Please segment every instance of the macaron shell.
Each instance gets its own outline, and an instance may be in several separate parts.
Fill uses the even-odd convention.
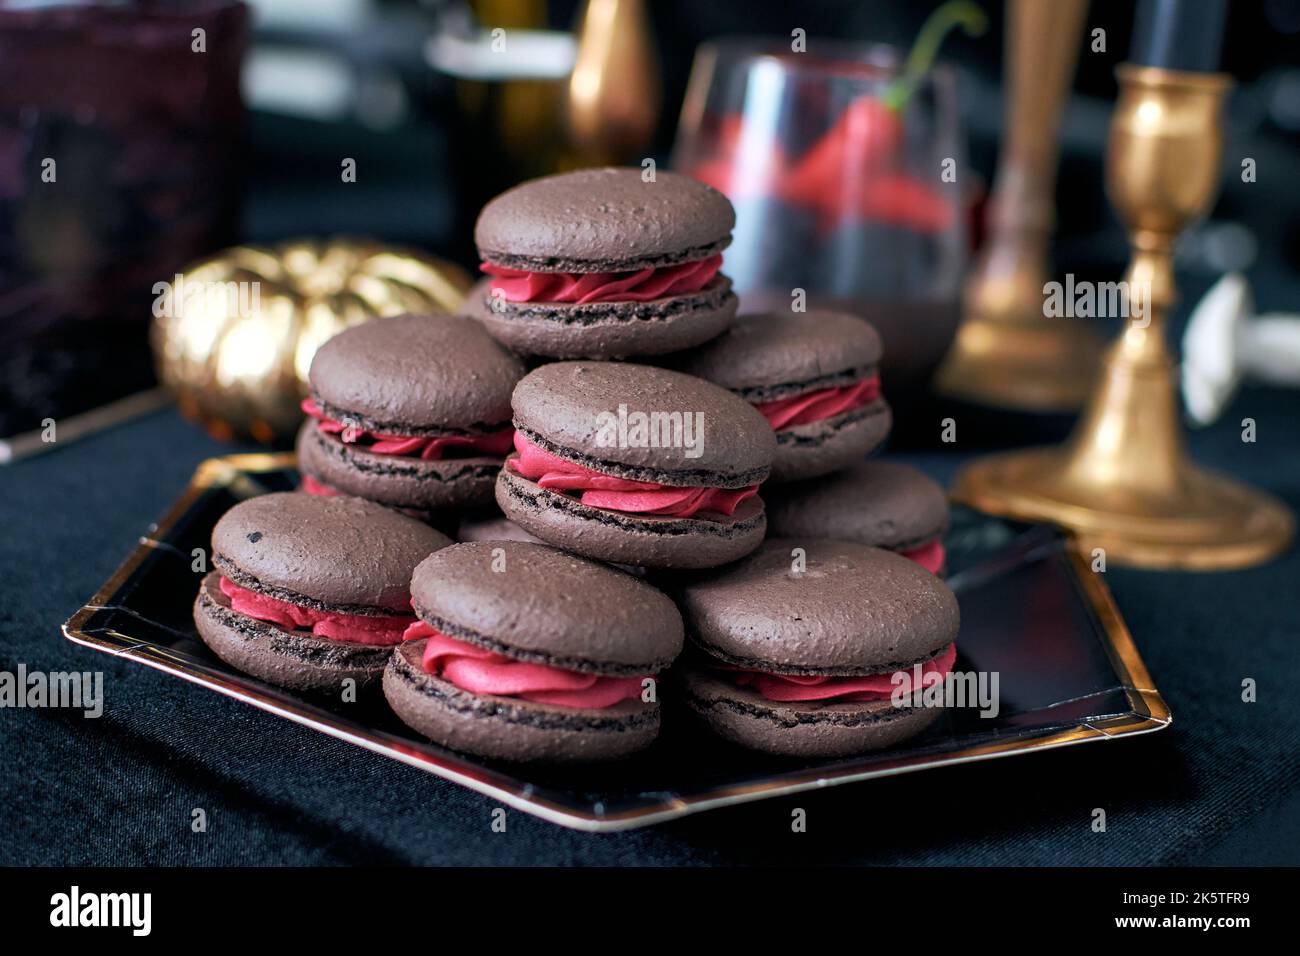
[[[859,703],[773,702],[752,691],[727,683],[701,671],[688,671],[681,680],[687,707],[706,722],[717,735],[749,749],[777,755],[813,760],[850,756],[894,746],[923,732],[941,716],[942,708],[894,708],[889,700]]]
[[[411,597],[420,617],[436,627],[449,625],[448,634],[509,656],[574,670],[621,676],[653,674],[669,666],[683,648],[683,627],[680,614],[669,596],[626,573],[545,545],[514,541],[459,543],[432,554],[415,569],[411,582]]]
[[[547,543],[529,532],[515,522],[499,513],[493,514],[474,514],[463,517],[455,531],[455,539],[460,542],[481,541],[522,541],[545,545]],[[647,570],[642,566],[614,563],[614,567],[640,578],[646,578]]]
[[[490,512],[485,514],[471,514],[463,516],[456,530],[456,540],[462,542],[501,541],[520,541],[541,544],[545,543],[502,514]]]
[[[478,431],[510,420],[510,392],[523,373],[522,363],[486,333],[479,323],[467,316],[409,314],[375,319],[347,329],[330,339],[316,351],[309,374],[312,393],[332,411],[355,417],[361,426],[408,433],[410,428]]]
[[[242,672],[278,686],[301,691],[341,693],[344,680],[355,680],[359,689],[377,686],[393,648],[324,639],[285,630],[273,624],[240,615],[231,608],[229,599],[219,588],[220,573],[211,571],[205,578],[194,604],[193,614],[197,632],[205,644],[223,661]]]
[[[278,492],[249,498],[233,506],[216,524],[212,537],[214,560],[221,558],[266,593],[289,600],[305,598],[335,608],[379,608],[409,613],[410,574],[427,555],[452,543],[446,536],[422,523],[376,503],[352,497],[318,497],[295,492]]]
[[[590,459],[573,458],[583,464],[629,478],[689,486],[743,487],[766,479],[776,450],[776,438],[767,421],[747,402],[724,389],[694,377],[656,367],[626,363],[558,362],[544,365],[525,376],[516,387],[512,400],[516,425],[554,445],[556,452],[571,458],[574,451]],[[610,441],[610,427],[622,405],[628,414],[640,413],[652,415],[675,414],[691,426],[691,448],[675,447],[619,447],[617,435]]]
[[[627,514],[589,507],[572,497],[540,488],[537,484],[505,468],[499,474],[496,492],[497,504],[510,519],[531,534],[558,547],[596,560],[657,569],[710,569],[745,557],[761,545],[767,528],[762,500],[756,496],[741,503],[732,517],[718,520],[661,517]]]
[[[679,602],[690,636],[702,649],[729,663],[780,673],[840,675],[865,674],[901,668],[932,655],[955,640],[960,618],[956,597],[945,584],[920,566],[893,552],[849,542],[806,538],[769,539],[754,556],[683,587]]]
[[[764,489],[772,535],[808,538],[833,538],[893,549],[916,547],[944,534],[949,522],[949,505],[942,486],[916,468],[901,463],[875,460],[814,480]]]
[[[892,410],[882,397],[867,407],[828,419],[785,428],[776,433],[777,451],[773,462],[770,480],[773,484],[821,476],[855,464],[881,445],[888,436],[892,426]]]
[[[429,461],[411,457],[374,454],[357,445],[349,445],[332,436],[321,434],[313,420],[308,419],[300,430],[297,441],[298,465],[303,473],[341,492],[381,503],[389,507],[427,511],[483,505],[492,502],[496,477],[503,463],[501,458],[456,458]]]
[[[409,727],[437,743],[453,749],[502,760],[569,763],[615,759],[646,748],[656,737],[660,726],[659,704],[630,700],[599,710],[570,709],[532,703],[521,699],[472,694],[424,671],[422,662],[424,639],[405,643],[394,650],[383,676],[383,693],[396,715]]]
[[[739,303],[726,278],[721,276],[702,292],[663,298],[646,302],[610,302],[579,305],[555,303],[496,303],[489,297],[490,280],[479,284],[471,292],[466,308],[498,342],[520,354],[564,359],[613,359],[642,355],[659,355],[693,347],[714,338],[732,323]]]
[[[815,310],[805,313],[777,312],[743,315],[723,334],[683,359],[680,369],[732,390],[800,383],[852,370],[874,367],[880,362],[882,351],[881,339],[875,329],[863,319],[847,313]]]
[[[483,259],[505,266],[540,271],[590,272],[623,271],[706,258],[724,247],[735,224],[734,208],[723,194],[687,176],[656,169],[653,182],[644,181],[642,168],[608,168],[573,171],[527,181],[497,196],[482,209],[475,226],[475,242]]]

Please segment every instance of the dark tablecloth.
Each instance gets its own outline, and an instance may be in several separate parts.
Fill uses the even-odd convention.
[[[1112,568],[1105,575],[1157,684],[1175,715],[1172,729],[1156,734],[847,786],[705,814],[639,831],[599,836],[572,832],[511,811],[505,833],[492,832],[490,799],[141,666],[94,653],[61,639],[59,625],[107,579],[141,533],[176,498],[201,458],[231,452],[168,411],[0,470],[0,670],[104,670],[106,706],[99,720],[57,708],[0,710],[0,747],[5,763],[0,801],[0,864],[760,864],[777,863],[966,864],[1235,864],[1300,862],[1300,586],[1300,555],[1294,550],[1268,567],[1223,574],[1155,573]],[[1216,427],[1192,434],[1191,448],[1201,460],[1264,486],[1300,509],[1300,404],[1294,392],[1249,389]],[[966,451],[905,456],[946,480]],[[1247,415],[1258,420],[1258,442],[1242,444],[1237,423]],[[790,832],[793,807],[808,811],[807,833]],[[1245,676],[1258,682],[1258,702],[1240,700]],[[207,832],[191,832],[192,810],[207,811]],[[1106,832],[1092,831],[1093,809],[1107,813]]]

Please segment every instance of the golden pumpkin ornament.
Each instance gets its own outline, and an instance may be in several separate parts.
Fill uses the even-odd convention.
[[[267,445],[289,440],[303,418],[298,404],[307,393],[307,373],[317,348],[336,333],[374,317],[409,312],[455,312],[472,283],[467,273],[451,263],[414,251],[364,241],[337,239],[324,241],[298,240],[271,247],[238,246],[195,264],[171,282],[156,285],[151,339],[159,378],[176,399],[182,412],[221,440],[250,437]]]

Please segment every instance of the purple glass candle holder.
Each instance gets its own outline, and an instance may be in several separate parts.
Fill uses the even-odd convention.
[[[244,109],[239,87],[241,62],[249,40],[248,8],[230,0],[197,0],[164,4],[65,4],[0,10],[0,319],[7,333],[0,384],[0,435],[34,426],[43,417],[73,412],[148,384],[150,363],[146,339],[153,283],[171,280],[187,263],[236,239],[244,148]]]

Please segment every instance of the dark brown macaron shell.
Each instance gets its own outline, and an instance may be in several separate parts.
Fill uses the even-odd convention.
[[[448,537],[421,523],[382,506],[353,497],[321,497],[292,492],[278,492],[245,499],[225,513],[212,531],[213,564],[236,584],[277,599],[320,609],[353,613],[410,613],[410,576],[418,564],[431,553],[452,543]]]
[[[460,542],[481,541],[521,541],[544,545],[548,543],[526,530],[516,522],[506,517],[498,511],[488,512],[484,510],[470,513],[463,516],[456,528],[455,539]],[[647,576],[646,568],[634,565],[614,563],[611,565],[634,576],[643,578]]]
[[[683,357],[676,367],[728,389],[754,405],[789,398],[824,389],[846,386],[878,374],[882,351],[880,336],[868,322],[848,313],[814,310],[805,313],[771,312],[742,316],[723,335]],[[777,433],[778,449],[773,464],[772,481],[788,481],[820,475],[860,460],[883,441],[892,426],[892,414],[883,396],[868,405],[824,420],[785,428]]]
[[[524,372],[521,361],[496,342],[470,317],[445,315],[404,315],[375,319],[341,332],[318,349],[310,370],[312,398],[328,417],[379,433],[426,437],[450,435],[473,436],[495,432],[509,425],[511,391]],[[364,497],[393,507],[427,512],[489,502],[502,457],[487,455],[451,456],[435,460],[372,453],[364,443],[348,443],[319,429],[309,417],[297,440],[300,467],[306,475],[340,492]]]
[[[457,526],[455,537],[458,542],[517,541],[541,544],[545,543],[496,510],[483,510],[468,513],[463,515]]]
[[[408,314],[371,320],[340,332],[317,350],[309,372],[312,395],[328,415],[341,421],[346,416],[363,428],[391,434],[434,436],[453,434],[473,435],[496,430],[510,422],[510,394],[524,371],[521,361],[489,337],[473,319],[465,316]]]
[[[661,170],[647,183],[640,168],[602,168],[569,172],[525,182],[492,200],[480,213],[474,234],[481,258],[490,264],[533,272],[616,273],[678,265],[703,260],[720,253],[728,245],[735,222],[734,209],[723,194],[689,177]],[[695,346],[714,337],[730,324],[739,304],[728,279],[719,273],[701,290],[641,302],[632,300],[587,303],[511,302],[491,296],[487,281],[470,293],[471,310],[495,338],[518,352],[561,358],[622,358],[634,355],[659,355]]]
[[[814,310],[805,313],[773,312],[744,315],[720,338],[682,358],[681,370],[741,394],[746,400],[755,403],[777,400],[822,388],[854,382],[876,373],[883,352],[879,335],[867,321],[848,313]]]
[[[623,478],[681,487],[743,488],[766,479],[776,440],[766,421],[749,404],[721,388],[680,373],[640,365],[572,362],[544,365],[521,380],[514,397],[516,427],[523,436],[546,451],[590,469]],[[590,507],[571,495],[545,489],[518,474],[507,464],[498,478],[496,497],[501,510],[529,533],[558,546],[600,560],[654,568],[700,568],[716,566],[746,555],[760,544],[767,527],[762,501],[756,496],[741,503],[733,516],[683,517],[644,515]],[[631,412],[703,414],[703,434],[698,458],[688,458],[683,448],[616,447],[597,442],[602,413],[616,414],[621,403]]]
[[[657,169],[654,180],[647,183],[640,168],[609,167],[568,172],[527,181],[497,196],[482,209],[475,226],[475,243],[484,262],[527,271],[580,273],[632,271],[703,260],[724,250],[735,224],[734,208],[722,193],[690,177]]]
[[[375,503],[349,497],[316,497],[288,491],[252,497],[234,506],[218,521],[212,535],[212,562],[215,569],[204,582],[195,604],[195,620],[201,637],[223,659],[242,670],[280,685],[304,689],[337,688],[343,677],[378,677],[392,649],[322,638],[237,614],[217,585],[222,575],[237,585],[270,598],[321,611],[374,616],[410,616],[410,574],[425,556],[452,543],[446,536],[421,523]]]
[[[943,582],[908,559],[882,549],[830,539],[773,538],[747,560],[684,586],[679,603],[692,641],[711,656],[726,663],[776,674],[799,675],[856,676],[893,672],[931,659],[955,640],[960,618],[956,597]],[[802,549],[803,571],[794,571],[795,549]]]
[[[460,543],[421,563],[412,579],[413,600],[421,620],[448,636],[511,658],[586,673],[623,677],[655,675],[669,666],[682,648],[683,630],[679,612],[667,596],[623,572],[542,545],[512,541]],[[582,761],[619,757],[646,747],[659,732],[659,703],[630,699],[606,708],[566,708],[510,697],[471,693],[422,669],[423,639],[401,645],[384,674],[384,693],[402,721],[437,742],[456,749],[507,760]]]
[[[940,538],[949,526],[949,506],[945,492],[938,483],[914,467],[897,462],[873,460],[824,477],[767,488],[764,492],[770,532],[775,536],[801,538],[833,538],[896,551],[913,550]]]

